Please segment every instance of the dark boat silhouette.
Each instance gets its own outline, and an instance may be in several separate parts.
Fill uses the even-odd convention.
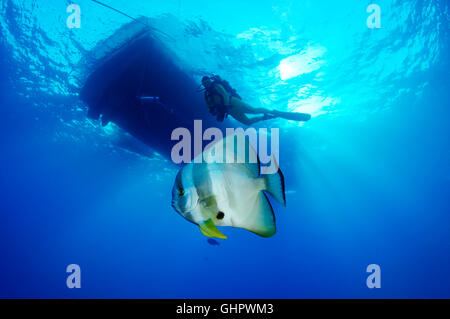
[[[83,68],[88,67],[86,79],[80,93],[80,97],[88,106],[88,117],[92,119],[102,119],[104,124],[111,121],[164,156],[169,157],[172,147],[178,141],[171,141],[171,135],[173,130],[178,127],[184,127],[189,129],[193,138],[193,127],[195,119],[202,120],[203,131],[209,127],[218,127],[224,132],[225,125],[232,128],[231,123],[226,120],[222,123],[217,122],[215,118],[207,112],[202,92],[198,91],[199,82],[176,63],[175,53],[169,50],[162,40],[162,36],[152,28],[147,27],[139,21],[134,21],[119,29],[114,35],[98,44],[83,61]]]

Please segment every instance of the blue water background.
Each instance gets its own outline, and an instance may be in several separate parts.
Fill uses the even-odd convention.
[[[311,112],[314,119],[303,125],[277,119],[269,125],[280,128],[280,165],[286,179],[287,209],[273,202],[279,232],[269,240],[239,229],[223,228],[229,238],[212,246],[196,227],[184,220],[170,208],[171,188],[178,168],[156,154],[148,158],[117,146],[118,128],[111,125],[103,128],[97,123],[86,119],[86,107],[78,100],[80,60],[98,43],[130,20],[86,0],[77,2],[82,7],[82,27],[78,30],[65,27],[67,1],[0,1],[1,46],[0,77],[0,297],[95,298],[411,298],[450,297],[450,195],[449,10],[447,1],[380,1],[382,29],[369,29],[366,25],[368,1],[164,1],[106,1],[133,16],[145,15],[153,19],[154,26],[168,34],[166,44],[177,54],[177,63],[194,76],[213,71],[228,79],[250,103],[278,109]],[[66,265],[79,264],[82,271],[82,289],[66,288]],[[379,263],[382,273],[381,289],[366,288],[366,266]]]

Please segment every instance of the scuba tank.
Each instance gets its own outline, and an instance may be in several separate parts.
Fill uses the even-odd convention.
[[[238,98],[242,100],[242,99],[234,88],[232,88],[228,81],[227,81],[223,79],[218,75],[213,75],[212,77],[211,75],[211,79],[214,85],[214,83],[216,83],[222,85],[224,88],[229,94],[231,96]]]
[[[209,105],[208,101],[215,95],[221,96],[214,87],[214,84],[218,84],[222,86],[227,93],[230,99],[233,97],[241,99],[236,90],[232,88],[228,81],[224,80],[218,75],[213,75],[208,77],[212,83],[210,87],[206,89],[203,89],[204,93],[205,100],[206,100],[208,105]],[[209,110],[212,115],[216,116],[217,120],[221,122],[226,118],[229,112],[230,105],[225,105],[222,97],[222,103],[218,103],[213,106],[215,107],[209,107]]]

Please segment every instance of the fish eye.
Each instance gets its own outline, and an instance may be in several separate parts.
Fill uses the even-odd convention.
[[[184,190],[182,188],[178,188],[178,192],[179,196],[183,196],[184,194]]]
[[[218,212],[217,216],[215,217],[220,220],[224,218],[225,214],[222,212]]]

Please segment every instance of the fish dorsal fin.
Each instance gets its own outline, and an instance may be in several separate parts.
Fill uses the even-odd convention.
[[[201,230],[202,234],[208,237],[214,237],[223,239],[227,239],[227,237],[222,233],[221,233],[215,225],[211,218],[199,224],[200,232]]]
[[[239,131],[227,136],[206,149],[203,153],[203,160],[207,163],[232,163],[240,165],[245,165],[247,169],[251,172],[254,177],[260,176],[260,162],[256,151],[250,143],[248,136]]]

